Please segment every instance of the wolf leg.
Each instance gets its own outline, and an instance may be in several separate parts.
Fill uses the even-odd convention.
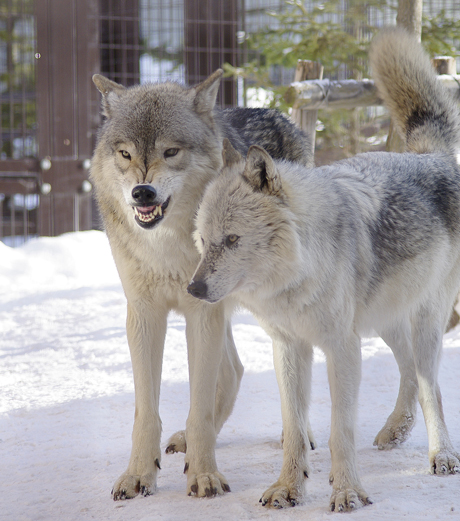
[[[215,411],[215,425],[216,433],[218,434],[231,413],[236,399],[243,373],[243,367],[241,363],[233,340],[230,321],[227,324],[227,335],[222,358],[219,368],[216,396]],[[167,444],[166,453],[185,452],[187,447],[186,442],[185,430],[177,432],[170,437]]]
[[[218,472],[215,456],[215,447],[217,434],[216,423],[216,398],[219,369],[225,355],[225,344],[228,334],[224,303],[213,305],[203,302],[194,300],[190,296],[190,302],[185,314],[186,320],[186,333],[189,363],[190,389],[190,410],[186,425],[186,438],[187,446],[185,458],[185,472],[187,476],[187,495],[195,495],[199,497],[221,494],[231,490],[224,476]]]
[[[398,365],[400,373],[400,384],[398,397],[393,411],[388,418],[384,426],[377,435],[374,441],[374,445],[381,449],[390,449],[402,443],[407,440],[415,423],[417,408],[418,385],[411,342],[411,332],[409,323],[402,323],[396,328],[386,331],[381,334],[382,338],[392,350]]]
[[[164,342],[166,331],[168,310],[160,308],[162,300],[158,299],[155,305],[144,302],[135,305],[128,303],[127,326],[127,333],[132,363],[135,389],[135,417],[132,438],[132,449],[128,468],[119,478],[114,485],[112,493],[114,500],[127,499],[134,497],[140,493],[145,496],[152,494],[156,488],[156,479],[161,459],[160,441],[161,435],[161,422],[159,414],[159,399]]]
[[[231,413],[233,409],[239,389],[244,370],[238,355],[234,342],[232,334],[230,320],[226,325],[226,336],[223,354],[219,369],[216,397],[215,422],[216,433],[218,434]]]
[[[279,479],[268,489],[264,492],[260,500],[263,506],[279,508],[294,506],[302,500],[305,494],[306,480],[309,476],[308,451],[311,443],[308,432],[308,412],[311,384],[312,346],[302,342],[292,342],[286,339],[273,339],[275,369],[280,392],[284,439],[283,444],[283,462]]]
[[[309,419],[309,417],[307,417],[307,432],[309,441],[309,445],[311,449],[311,450],[315,450],[317,446],[317,443],[314,436]],[[307,369],[310,372],[306,376],[310,381],[311,383],[312,375],[312,365],[311,363]],[[281,436],[281,445],[283,448],[284,442],[284,431],[282,431]],[[312,352],[312,357],[313,355],[313,350]]]
[[[311,449],[311,450],[315,450],[317,446],[317,442],[316,442],[310,422],[308,416],[307,418],[307,432],[309,441],[309,445]],[[309,372],[307,376],[306,374],[306,378],[308,378],[311,382],[312,376],[312,364],[311,363],[307,369]],[[284,442],[284,431],[282,431],[281,436],[281,445],[283,448]],[[312,357],[313,355],[313,350],[312,352]]]
[[[428,435],[430,468],[432,473],[439,474],[460,473],[460,453],[454,450],[450,440],[444,418],[441,395],[437,380],[438,369],[442,346],[442,337],[445,325],[443,321],[437,319],[437,310],[433,305],[433,309],[421,309],[413,320],[413,342],[414,356],[419,388],[419,399],[424,416]]]
[[[325,349],[332,405],[331,424],[331,433],[329,444],[331,455],[331,465],[330,483],[334,486],[330,501],[330,507],[332,511],[349,511],[371,502],[361,484],[356,466],[355,429],[356,423],[358,394],[361,375],[361,363],[360,340],[354,333],[350,333],[346,339],[340,340],[330,348]]]

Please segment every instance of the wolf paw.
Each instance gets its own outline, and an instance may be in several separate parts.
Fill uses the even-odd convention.
[[[361,507],[372,503],[372,502],[363,489],[357,488],[356,490],[352,488],[345,488],[347,489],[333,490],[330,501],[330,507],[331,511],[342,512],[346,512],[353,511]]]
[[[212,473],[192,474],[188,474],[187,485],[187,493],[189,496],[204,497],[213,497],[217,495],[222,495],[227,492],[231,491],[228,482],[222,474],[216,471]],[[187,472],[187,464],[186,468],[185,472]]]
[[[434,457],[430,458],[431,469],[431,473],[436,475],[459,474],[460,472],[460,454],[453,451],[444,450],[437,453]]]
[[[266,490],[260,499],[259,502],[264,506],[281,509],[284,508],[293,507],[300,503],[303,495],[300,491],[298,487],[291,487],[284,485],[277,481],[276,483]]]
[[[408,439],[415,424],[415,416],[410,413],[396,419],[391,414],[384,426],[377,435],[374,441],[373,445],[378,447],[379,450],[384,450],[391,449],[404,442]]]
[[[112,490],[112,496],[115,501],[129,499],[133,498],[140,493],[143,496],[147,496],[153,494],[156,490],[156,472],[149,473],[142,476],[134,475],[124,472],[116,482]]]
[[[171,454],[179,452],[186,453],[187,444],[186,443],[185,430],[181,430],[172,435],[169,439],[165,451],[167,454]]]

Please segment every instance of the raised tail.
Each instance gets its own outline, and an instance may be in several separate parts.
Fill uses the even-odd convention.
[[[373,40],[370,52],[370,61],[373,77],[380,95],[389,110],[397,129],[406,143],[407,151],[417,153],[444,153],[455,155],[460,144],[459,112],[455,103],[450,94],[437,78],[436,73],[427,55],[416,38],[400,28],[389,28],[381,31]]]

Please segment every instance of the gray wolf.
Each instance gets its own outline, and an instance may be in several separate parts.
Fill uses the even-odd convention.
[[[185,290],[200,259],[193,242],[194,218],[205,187],[222,167],[222,140],[227,137],[242,154],[254,143],[259,143],[275,157],[310,164],[312,160],[306,136],[283,116],[274,110],[237,108],[220,111],[215,106],[222,71],[218,70],[201,84],[188,88],[172,82],[142,85],[126,88],[97,74],[92,79],[102,95],[102,110],[105,120],[99,132],[90,173],[105,228],[127,300],[127,334],[132,362],[135,390],[135,412],[131,455],[127,469],[115,483],[112,493],[115,500],[154,493],[161,460],[159,401],[162,361],[168,314],[172,309],[185,315],[190,381],[190,409],[185,431],[180,431],[170,438],[165,452],[185,451],[185,468],[188,495],[209,496],[230,491],[227,481],[217,468],[215,457],[216,437],[232,410],[243,371],[232,337],[230,319],[234,303],[231,297],[214,306],[191,297]]]
[[[460,453],[453,449],[446,427],[437,377],[443,335],[460,283],[460,172],[454,156],[460,142],[458,110],[438,81],[429,61],[417,40],[400,29],[385,30],[374,40],[370,57],[373,74],[380,93],[406,142],[408,153],[368,153],[325,167],[307,168],[284,161],[275,161],[260,147],[251,147],[245,160],[226,142],[225,166],[220,176],[207,187],[197,217],[196,243],[202,257],[188,289],[196,298],[217,304],[233,294],[243,306],[252,311],[273,340],[275,368],[280,390],[284,433],[284,456],[279,480],[262,494],[261,504],[276,507],[293,506],[303,498],[309,473],[307,421],[313,344],[320,347],[326,355],[332,406],[330,446],[332,495],[329,508],[338,511],[352,510],[372,502],[360,482],[356,464],[355,423],[361,367],[360,335],[377,332],[392,348],[400,369],[401,381],[396,406],[374,443],[386,449],[406,439],[415,421],[417,393],[428,430],[430,469],[435,474],[460,473]]]

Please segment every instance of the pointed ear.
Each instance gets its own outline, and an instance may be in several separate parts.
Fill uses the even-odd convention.
[[[218,69],[204,81],[193,88],[196,94],[195,95],[194,104],[196,112],[200,114],[205,113],[209,113],[214,109],[221,78],[223,73],[223,69]]]
[[[239,152],[234,148],[228,138],[224,138],[223,143],[222,155],[224,167],[230,166],[243,160],[243,158]]]
[[[99,74],[95,74],[92,78],[93,82],[102,95],[102,114],[110,119],[111,115],[112,109],[117,102],[120,94],[126,90],[125,87]]]
[[[282,192],[281,180],[274,162],[270,155],[261,147],[253,145],[249,148],[246,160],[246,163],[243,175],[256,190],[265,192],[267,194],[280,196]]]

